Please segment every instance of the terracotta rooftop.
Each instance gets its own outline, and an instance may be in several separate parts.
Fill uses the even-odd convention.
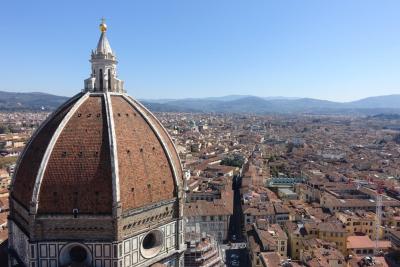
[[[348,236],[347,239],[347,248],[350,249],[361,249],[374,248],[375,246],[375,241],[373,241],[368,237],[370,236]],[[391,242],[389,241],[378,241],[378,247],[384,249],[390,248],[391,246]]]
[[[192,216],[204,216],[227,215],[233,215],[233,191],[223,191],[221,199],[216,199],[212,201],[202,200],[198,200],[194,202],[185,203],[184,210],[184,214],[189,217]]]

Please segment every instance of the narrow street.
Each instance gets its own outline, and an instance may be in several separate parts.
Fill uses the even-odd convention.
[[[242,210],[240,196],[240,180],[234,179],[233,185],[234,195],[234,203],[233,214],[230,219],[229,232],[228,237],[229,235],[229,241],[234,242],[232,243],[240,242],[244,242],[244,239],[242,231],[243,227],[242,226]]]
[[[226,249],[226,266],[250,266],[248,254],[247,249],[245,245],[246,240],[243,234],[242,215],[241,201],[240,197],[240,193],[241,179],[234,179],[233,185],[234,195],[234,206],[233,215],[231,216],[229,228],[229,240],[231,244],[231,249]]]

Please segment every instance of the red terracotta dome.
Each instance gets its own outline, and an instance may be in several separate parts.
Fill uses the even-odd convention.
[[[141,104],[126,94],[123,81],[118,78],[116,68],[117,62],[106,36],[106,26],[102,20],[100,37],[97,47],[91,54],[91,75],[84,82],[84,89],[65,103],[48,118],[33,135],[18,161],[10,189],[10,210],[8,218],[9,236],[8,247],[11,265],[30,266],[36,262],[44,266],[150,266],[156,263],[163,263],[169,266],[183,266],[183,255],[186,248],[184,241],[182,170],[177,152],[167,132],[156,118]]]
[[[74,96],[49,117],[32,137],[19,161],[12,186],[11,197],[25,208],[39,214],[71,214],[74,210],[82,214],[111,214],[115,205],[120,205],[123,212],[142,207],[177,197],[182,175],[181,165],[175,148],[168,134],[157,119],[142,105],[125,94],[115,94],[107,92],[86,92]]]

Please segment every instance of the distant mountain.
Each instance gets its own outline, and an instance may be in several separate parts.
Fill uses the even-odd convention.
[[[225,102],[228,101],[232,101],[239,100],[244,98],[251,97],[251,95],[226,95],[228,96],[212,97],[207,97],[202,99],[207,100],[223,101]]]
[[[400,95],[379,96],[366,98],[351,102],[337,102],[308,98],[267,97],[259,97],[247,95],[230,95],[221,97],[196,98],[178,99],[163,99],[153,100],[145,99],[140,101],[151,110],[157,112],[194,112],[237,113],[272,114],[342,114],[359,114],[371,116],[377,115],[382,116],[389,113],[391,118],[396,114],[400,114]],[[0,91],[0,110],[43,110],[53,110],[68,99],[67,97],[58,96],[42,93],[17,93]]]
[[[144,100],[145,101],[140,101],[140,102],[153,112],[200,112],[200,110],[193,109],[188,107],[184,107],[168,104],[170,103],[164,103],[148,102]]]
[[[347,103],[350,104],[352,107],[357,108],[390,108],[399,109],[400,107],[400,95],[387,95],[385,96],[380,96],[370,97]]]
[[[213,97],[198,98],[194,98],[174,99],[141,99],[139,100],[144,102],[151,103],[167,103],[173,101],[189,101],[200,100],[221,101],[230,101],[239,100],[245,98],[252,97],[254,96],[248,95],[229,95],[225,96]],[[273,96],[269,97],[259,97],[266,100],[289,100],[300,99],[297,97],[290,97],[276,96]]]
[[[372,97],[367,98],[351,102],[337,102],[308,98],[265,97],[259,97],[244,95],[231,95],[224,97],[192,98],[182,99],[171,99],[167,101],[159,100],[158,104],[163,104],[156,107],[158,111],[185,111],[210,112],[237,113],[255,113],[259,114],[272,113],[292,113],[315,114],[357,114],[372,115],[382,113],[387,113],[400,114],[400,95],[396,95]]]
[[[275,96],[271,96],[269,97],[262,97],[263,99],[268,100],[293,100],[300,99],[300,97],[291,97]]]
[[[27,93],[18,93],[12,92],[0,91],[0,110],[53,110],[59,106],[68,99],[68,97],[60,96],[37,92]]]

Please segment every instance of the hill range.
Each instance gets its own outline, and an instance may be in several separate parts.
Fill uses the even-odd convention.
[[[232,95],[220,97],[197,98],[175,99],[141,99],[140,101],[151,110],[155,112],[178,112],[235,113],[270,114],[353,114],[373,115],[383,113],[400,114],[400,94],[392,95],[370,97],[350,102],[337,102],[308,98],[265,97],[259,97],[248,95]],[[20,93],[0,91],[0,110],[5,111],[21,111],[25,110],[36,111],[45,110],[50,111],[56,108],[68,99],[68,97],[36,92],[28,93]]]
[[[222,97],[202,98],[198,98],[159,100],[150,100],[146,99],[140,100],[153,111],[168,112],[180,112],[184,111],[191,112],[239,113],[270,114],[296,114],[300,113],[305,114],[358,114],[371,115],[383,113],[400,114],[400,94],[398,95],[393,95],[370,97],[350,102],[337,102],[308,98],[260,97],[244,95],[245,96],[235,95]]]

